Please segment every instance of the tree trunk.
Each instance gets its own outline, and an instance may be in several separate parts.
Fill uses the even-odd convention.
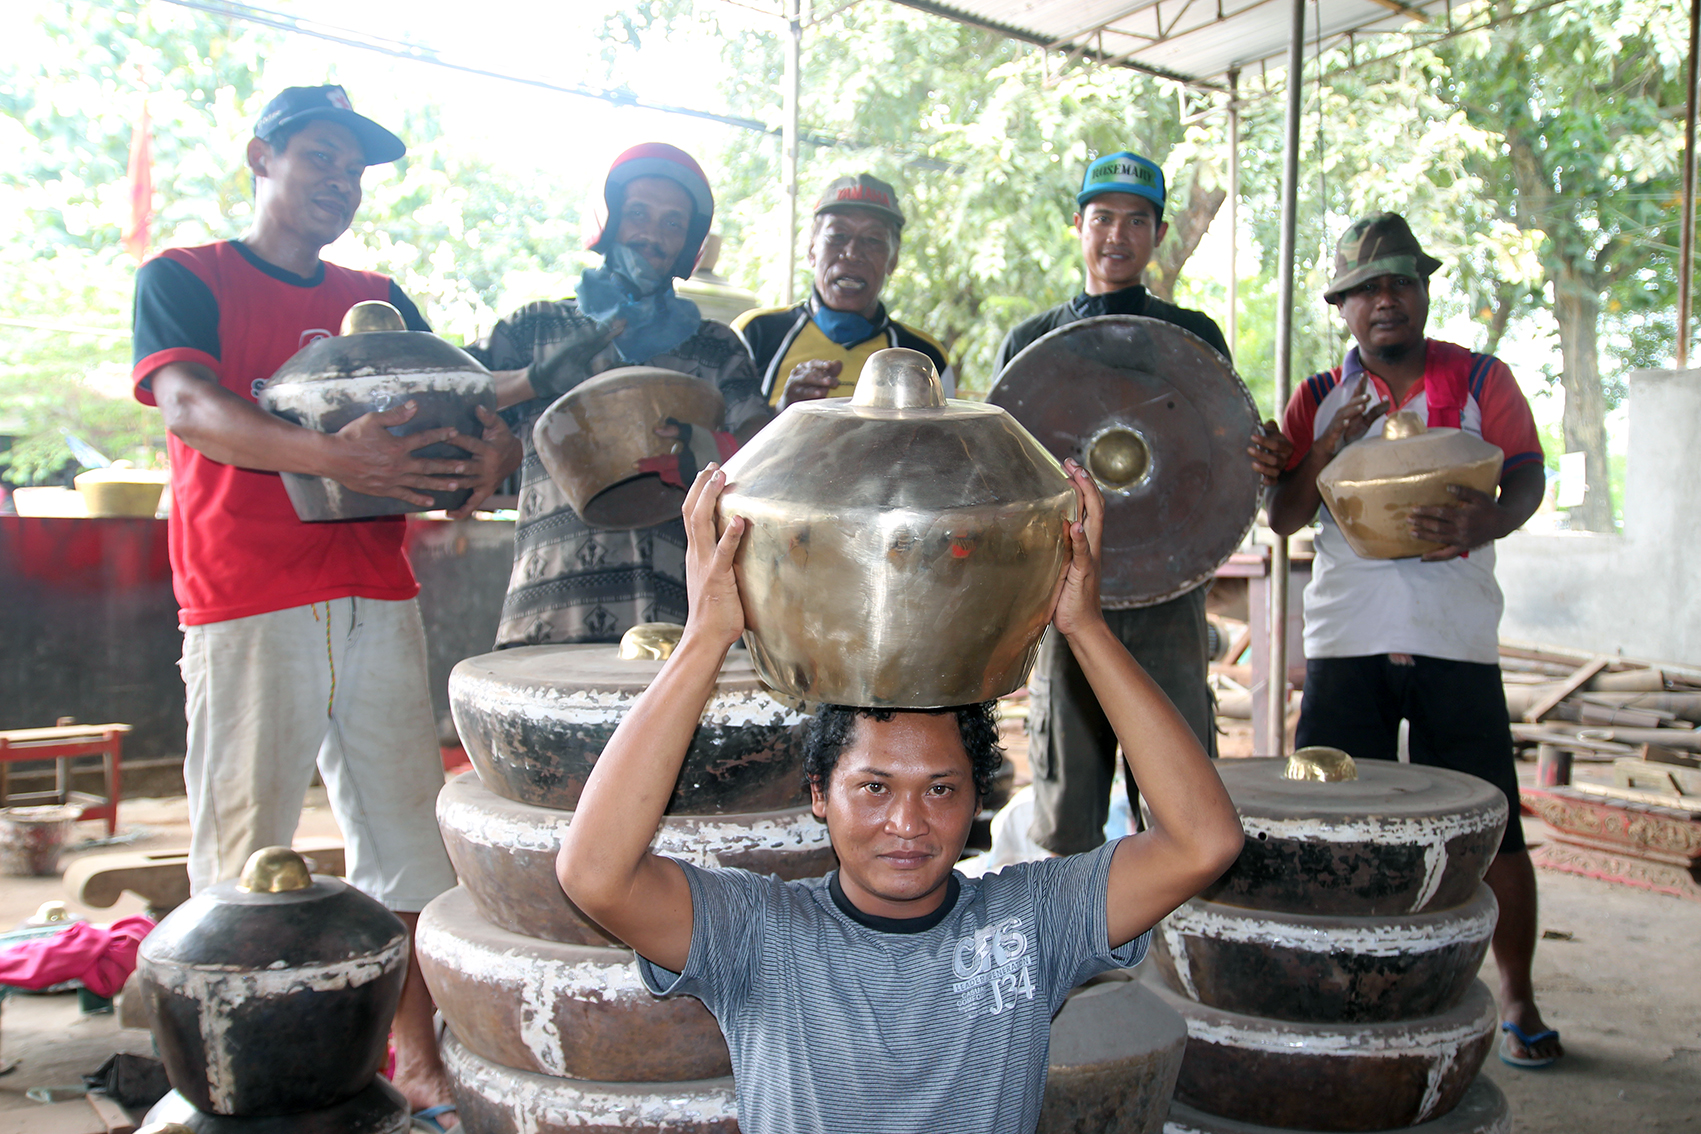
[[[1518,292],[1514,285],[1503,281],[1496,281],[1491,318],[1488,328],[1483,353],[1492,355],[1497,353],[1500,344],[1508,328],[1511,317],[1515,309]]]
[[[1569,510],[1571,525],[1580,530],[1614,532],[1604,421],[1605,407],[1599,378],[1597,336],[1604,264],[1592,262],[1587,254],[1566,251],[1589,243],[1580,230],[1575,202],[1559,202],[1552,188],[1552,178],[1534,134],[1524,121],[1515,120],[1504,132],[1519,197],[1517,221],[1522,228],[1541,231],[1549,248],[1542,258],[1545,273],[1554,290],[1554,311],[1559,330],[1563,363],[1562,386],[1566,394],[1562,425],[1567,452],[1585,452],[1586,495],[1583,504]]]
[[[1195,182],[1189,193],[1186,206],[1171,216],[1167,234],[1154,250],[1152,259],[1143,273],[1142,281],[1153,294],[1168,302],[1174,302],[1174,289],[1182,268],[1196,249],[1227,196],[1226,188],[1204,189]]]
[[[1561,425],[1567,452],[1584,451],[1587,487],[1584,503],[1569,510],[1572,528],[1603,532],[1614,531],[1606,441],[1604,400],[1598,369],[1597,331],[1601,298],[1589,275],[1568,259],[1561,259],[1553,276],[1555,314],[1558,325],[1563,361],[1562,385],[1566,395]]]

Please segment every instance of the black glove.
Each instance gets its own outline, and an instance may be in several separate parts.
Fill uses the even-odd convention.
[[[566,337],[555,344],[541,361],[535,361],[526,368],[526,377],[535,395],[552,401],[592,376],[590,367],[595,357],[608,346],[624,327],[624,322],[618,320],[610,324],[586,323],[570,332]]]

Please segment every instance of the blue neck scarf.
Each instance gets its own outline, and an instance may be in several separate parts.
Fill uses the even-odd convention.
[[[601,324],[617,318],[625,320],[626,329],[613,341],[621,360],[638,365],[675,348],[696,333],[702,321],[696,304],[675,294],[672,277],[657,272],[629,246],[616,244],[607,255],[604,266],[583,272],[575,296],[580,311]]]
[[[881,324],[870,320],[857,312],[840,312],[827,307],[817,293],[812,304],[811,317],[823,334],[836,344],[847,347],[866,341],[878,333]]]

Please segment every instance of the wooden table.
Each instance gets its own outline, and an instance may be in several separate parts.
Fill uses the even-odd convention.
[[[81,820],[106,819],[108,837],[116,833],[121,783],[121,761],[122,739],[133,727],[128,724],[66,725],[45,728],[0,730],[0,806],[81,803]],[[8,791],[10,765],[19,761],[55,761],[55,789],[11,795]],[[71,791],[71,764],[74,759],[99,756],[102,760],[105,796],[93,796]]]

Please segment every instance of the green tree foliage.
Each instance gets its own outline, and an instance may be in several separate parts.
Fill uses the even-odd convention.
[[[1563,355],[1565,449],[1585,452],[1589,495],[1572,514],[1573,526],[1602,531],[1614,528],[1605,429],[1605,411],[1622,396],[1624,385],[1615,365],[1603,378],[1600,341],[1604,329],[1618,366],[1650,362],[1671,340],[1671,322],[1651,315],[1670,304],[1676,230],[1685,65],[1679,8],[1656,0],[1611,0],[1541,9],[1437,48],[1446,97],[1477,126],[1500,140],[1500,147],[1482,154],[1476,168],[1502,188],[1493,201],[1501,218],[1532,236]],[[1492,0],[1489,13],[1509,11],[1509,0]]]
[[[77,469],[60,430],[80,435],[111,458],[149,463],[164,440],[158,414],[129,397],[129,319],[134,262],[119,241],[128,212],[126,172],[132,133],[147,95],[156,168],[170,173],[156,184],[153,242],[200,243],[239,227],[250,209],[247,178],[235,156],[257,106],[254,78],[269,37],[175,7],[160,5],[104,7],[66,3],[44,7],[33,26],[17,26],[0,65],[0,212],[11,234],[0,256],[0,431],[18,439],[0,461],[6,479],[19,484],[61,479]],[[76,328],[116,331],[100,336]]]
[[[325,255],[334,262],[387,273],[421,308],[435,328],[453,338],[472,338],[522,302],[571,294],[580,273],[595,257],[582,251],[578,202],[547,179],[517,178],[487,159],[469,155],[464,140],[446,136],[435,108],[427,106],[410,113],[400,129],[410,148],[391,175],[371,183],[351,230]]]
[[[111,457],[152,463],[165,443],[159,414],[130,397],[128,332],[135,263],[119,242],[128,213],[127,155],[145,95],[151,117],[155,186],[152,249],[240,235],[252,218],[252,186],[242,158],[253,120],[270,92],[259,77],[276,35],[168,5],[106,5],[49,4],[0,59],[0,211],[13,233],[0,254],[0,347],[0,435],[16,439],[0,461],[6,479],[19,484],[64,479],[77,469],[61,431],[77,434]],[[473,140],[446,138],[435,107],[426,104],[401,126],[411,151],[392,171],[368,177],[366,198],[353,229],[327,254],[339,263],[391,273],[449,337],[471,336],[526,299],[569,293],[581,267],[575,197],[544,178],[516,179],[487,159],[468,156]]]
[[[1195,98],[1172,85],[1121,69],[1071,65],[1058,75],[1056,57],[985,31],[893,6],[844,7],[805,31],[799,198],[798,294],[809,287],[803,252],[812,204],[824,183],[846,173],[871,172],[895,184],[908,219],[898,270],[884,295],[891,311],[940,339],[958,365],[965,387],[983,390],[990,384],[993,358],[1004,333],[1021,319],[1068,298],[1080,287],[1079,249],[1069,223],[1085,163],[1102,153],[1130,147],[1174,168],[1171,150],[1190,136],[1179,122],[1200,107]],[[724,265],[760,294],[779,295],[784,284],[784,206],[780,149],[777,138],[752,134],[735,139],[722,158],[723,229],[733,250]],[[718,26],[712,9],[680,4],[667,13],[675,33],[719,36],[730,77],[724,92],[734,111],[778,125],[783,115],[782,28],[734,29]],[[1196,147],[1172,177],[1170,256],[1155,261],[1154,289],[1171,294],[1187,257],[1221,202],[1221,157],[1207,163],[1208,147]],[[1206,201],[1190,210],[1196,184]]]

